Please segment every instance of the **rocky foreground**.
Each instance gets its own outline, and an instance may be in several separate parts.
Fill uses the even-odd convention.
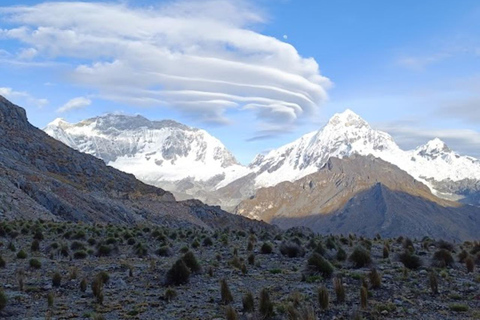
[[[451,243],[424,238],[366,239],[355,236],[318,236],[305,229],[258,231],[206,231],[200,228],[172,229],[146,225],[133,227],[33,221],[2,221],[0,225],[0,317],[8,319],[295,319],[480,319],[480,242]]]

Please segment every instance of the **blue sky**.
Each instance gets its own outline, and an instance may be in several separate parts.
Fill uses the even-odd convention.
[[[73,122],[110,112],[139,113],[151,119],[170,118],[208,131],[222,141],[242,163],[247,163],[258,153],[280,146],[322,126],[335,113],[350,108],[371,123],[373,127],[389,132],[401,147],[412,148],[438,136],[459,153],[480,157],[480,3],[476,1],[297,1],[265,0],[252,2],[235,0],[179,1],[143,1],[104,2],[96,1],[83,2],[2,1],[0,12],[0,93],[27,109],[30,121],[40,128],[59,116]]]

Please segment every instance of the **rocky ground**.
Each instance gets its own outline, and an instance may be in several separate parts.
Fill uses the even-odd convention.
[[[451,243],[429,239],[366,239],[354,236],[325,236],[315,235],[305,229],[293,229],[286,232],[274,231],[254,234],[249,231],[205,231],[201,229],[169,229],[148,225],[132,227],[33,221],[0,222],[0,291],[0,317],[8,319],[299,319],[480,319],[480,246],[478,242]],[[244,310],[250,305],[243,301],[249,291],[253,297],[254,312]],[[319,298],[319,288],[326,289],[327,303],[325,297]],[[227,288],[221,289],[221,282],[224,278]],[[174,264],[178,267],[169,272]]]

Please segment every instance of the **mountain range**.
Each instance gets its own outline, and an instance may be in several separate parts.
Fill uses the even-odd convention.
[[[349,109],[342,113],[334,115],[322,129],[305,135],[293,142],[255,158],[249,166],[242,166],[220,141],[203,130],[189,127],[170,120],[150,121],[143,117],[110,114],[71,124],[58,118],[44,128],[45,132],[75,149],[96,156],[115,168],[132,174],[146,183],[164,188],[174,193],[177,198],[186,199],[194,197],[213,205],[220,205],[225,209],[231,211],[243,200],[254,195],[259,188],[273,186],[285,181],[292,182],[317,171],[332,157],[343,158],[356,154],[365,156],[372,155],[395,165],[428,186],[435,195],[447,199],[480,206],[480,161],[472,157],[458,155],[439,139],[434,139],[413,150],[402,150],[389,134],[374,129],[362,118]]]
[[[0,179],[0,218],[5,219],[36,219],[93,223],[137,224],[150,223],[168,226],[198,226],[208,229],[225,227],[247,229],[252,228],[268,229],[272,227],[264,223],[228,213],[217,207],[208,206],[197,200],[177,201],[170,192],[144,183],[136,179],[132,174],[128,174],[106,165],[105,162],[93,156],[75,150],[48,135],[28,122],[25,110],[13,104],[4,97],[0,96]]]

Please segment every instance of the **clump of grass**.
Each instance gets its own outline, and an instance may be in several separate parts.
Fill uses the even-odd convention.
[[[157,255],[164,257],[168,257],[173,256],[174,253],[170,246],[161,246],[156,252]]]
[[[368,291],[367,290],[363,285],[360,290],[360,304],[362,309],[365,309],[367,306]]]
[[[220,282],[220,283],[221,303],[226,305],[232,302],[233,302],[233,297],[230,290],[227,282],[226,279],[222,279]]]
[[[333,274],[334,268],[331,264],[330,262],[320,255],[318,253],[314,252],[309,258],[307,262],[308,267],[313,271],[321,273],[323,277],[328,278]]]
[[[229,306],[226,307],[226,320],[236,320],[238,319],[238,315],[236,311],[233,307],[229,305]]]
[[[433,264],[438,267],[443,268],[449,266],[453,266],[454,262],[454,260],[449,250],[445,249],[441,249],[437,251],[436,251],[433,256]]]
[[[99,275],[97,275],[93,281],[91,285],[92,290],[94,297],[95,297],[98,304],[103,304],[104,296],[103,290],[104,288],[104,282],[101,276]]]
[[[387,259],[389,256],[390,251],[387,245],[384,245],[383,250],[383,259]]]
[[[406,250],[405,252],[399,255],[399,260],[403,263],[406,268],[415,270],[419,268],[422,264],[420,258],[414,254],[413,255],[410,251]]]
[[[39,240],[33,240],[31,246],[31,251],[34,252],[38,252],[40,249],[40,244]]]
[[[345,251],[342,247],[339,247],[336,254],[336,259],[339,261],[345,261],[347,259],[347,255]]]
[[[8,300],[6,295],[2,288],[0,288],[0,311],[2,311],[6,307]]]
[[[205,239],[204,237],[203,243],[202,241],[203,246],[212,246],[213,244],[213,242],[211,238],[210,237],[206,237]]]
[[[322,286],[318,288],[318,298],[319,304],[322,310],[324,310],[328,309],[329,303],[329,294],[327,288],[324,286]]]
[[[450,310],[454,311],[455,312],[465,312],[469,309],[467,305],[461,304],[452,304],[450,305],[449,306]]]
[[[47,300],[48,308],[53,308],[54,302],[54,294],[53,292],[49,292],[47,296]]]
[[[363,247],[357,246],[352,253],[349,258],[350,261],[354,263],[355,268],[361,268],[370,265],[372,261],[371,258],[370,253],[365,249]]]
[[[475,263],[472,257],[470,256],[469,256],[465,259],[465,263],[466,267],[468,273],[473,273],[475,268]]]
[[[244,295],[242,299],[243,311],[249,313],[255,312],[253,311],[255,310],[254,303],[254,298],[251,292],[249,291]]]
[[[0,254],[0,268],[5,268],[6,266],[6,262]]]
[[[261,252],[263,254],[271,254],[273,252],[273,248],[271,244],[268,242],[264,242],[261,247],[260,253]]]
[[[371,286],[373,289],[377,289],[381,287],[381,276],[376,269],[377,268],[372,268],[369,274],[369,278],[370,280]]]
[[[298,257],[302,257],[305,255],[305,251],[299,244],[292,242],[282,242],[279,249],[281,254],[290,258]]]
[[[26,259],[27,257],[27,253],[22,249],[17,253],[16,257],[19,259]]]
[[[189,252],[186,252],[182,258],[182,259],[185,263],[185,265],[189,268],[192,273],[197,273],[201,272],[201,267],[192,251],[187,251]]]
[[[271,302],[270,295],[267,289],[263,288],[260,293],[259,302],[259,311],[261,315],[262,315],[264,319],[268,319],[272,317],[274,315],[273,308],[273,303]]]
[[[190,275],[190,270],[185,263],[183,259],[178,259],[168,271],[166,275],[165,282],[166,285],[179,285],[183,284],[188,283]]]
[[[55,272],[53,276],[52,277],[52,286],[55,287],[60,287],[62,279],[61,274],[59,272]]]
[[[83,278],[80,283],[80,291],[84,293],[85,291],[86,293],[87,285],[87,280],[84,278]]]
[[[436,273],[432,270],[429,274],[429,283],[431,290],[433,294],[438,294],[438,279]]]
[[[36,269],[40,269],[42,265],[41,266],[41,262],[37,259],[32,258],[31,260],[30,258],[29,264],[31,268]]]
[[[171,288],[167,288],[167,289],[164,294],[164,299],[168,302],[170,302],[177,297],[177,291]]]
[[[253,253],[249,255],[247,259],[249,264],[252,265],[256,264],[255,263],[255,256]]]
[[[25,275],[25,271],[22,269],[18,269],[16,272],[16,276],[19,287],[19,290],[22,291],[24,290]]]
[[[341,277],[335,277],[333,280],[333,284],[334,290],[336,294],[336,299],[338,303],[342,303],[345,302],[345,296],[346,298],[345,289]]]

